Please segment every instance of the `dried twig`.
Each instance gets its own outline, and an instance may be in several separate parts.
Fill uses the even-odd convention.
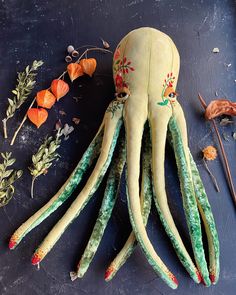
[[[212,179],[212,180],[217,191],[217,192],[221,192],[220,191],[217,181],[215,177],[210,170],[205,159],[203,157],[203,162],[206,169]]]

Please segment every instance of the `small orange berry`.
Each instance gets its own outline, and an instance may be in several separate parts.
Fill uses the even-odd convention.
[[[203,154],[203,157],[207,160],[212,161],[210,160],[215,160],[217,156],[217,151],[215,147],[211,146],[208,146],[202,150]]]

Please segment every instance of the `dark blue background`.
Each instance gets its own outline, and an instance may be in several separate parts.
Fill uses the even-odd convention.
[[[2,119],[7,105],[7,99],[15,84],[16,72],[21,70],[35,59],[43,59],[45,63],[39,73],[36,91],[48,87],[52,79],[56,78],[65,68],[64,58],[67,45],[72,44],[79,46],[87,44],[100,45],[100,36],[108,41],[113,49],[122,37],[132,29],[143,26],[155,27],[170,35],[178,47],[181,58],[181,67],[178,85],[179,99],[185,111],[189,134],[189,144],[202,176],[214,214],[219,234],[221,249],[221,271],[219,283],[215,286],[207,288],[192,281],[178,260],[164,232],[154,207],[150,217],[148,229],[149,234],[157,251],[179,280],[179,288],[175,291],[168,288],[149,266],[139,248],[110,283],[105,283],[103,278],[106,267],[122,246],[130,231],[128,219],[124,183],[121,188],[120,198],[96,256],[84,279],[71,283],[68,272],[74,269],[82,253],[91,232],[103,194],[104,183],[78,219],[71,225],[41,265],[42,269],[38,270],[30,264],[31,255],[36,247],[67,208],[72,199],[27,236],[15,251],[10,252],[7,246],[8,240],[15,229],[47,201],[59,188],[68,177],[93,137],[102,119],[105,110],[114,93],[111,69],[112,59],[110,55],[95,55],[98,61],[98,68],[93,79],[84,77],[73,83],[70,93],[51,110],[49,120],[38,131],[27,121],[12,149],[0,134],[0,152],[12,150],[17,160],[15,167],[24,168],[25,174],[17,183],[14,199],[4,208],[0,208],[0,294],[44,295],[59,294],[105,294],[109,295],[128,294],[179,294],[183,295],[196,294],[235,295],[236,273],[236,226],[235,211],[226,182],[220,157],[209,165],[217,178],[222,191],[217,194],[201,161],[200,150],[210,144],[217,145],[217,141],[211,130],[210,124],[204,121],[201,107],[197,98],[198,91],[209,101],[218,93],[219,97],[225,96],[235,101],[236,93],[236,59],[235,1],[156,1],[152,0],[106,1],[99,0],[82,1],[70,0],[44,1],[30,1],[2,0],[0,7],[0,113]],[[47,175],[40,178],[36,183],[35,200],[30,199],[30,175],[27,169],[31,161],[31,156],[37,149],[46,134],[51,134],[56,121],[61,118],[62,122],[71,124],[72,117],[79,117],[81,121],[68,141],[63,143],[60,150],[61,158],[49,171]],[[167,147],[166,176],[168,194],[173,214],[180,231],[189,249],[189,240],[184,219],[175,162],[171,149]],[[234,183],[236,183],[236,142],[232,140],[223,142],[231,165]],[[30,99],[8,124],[10,138],[25,112]],[[219,130],[231,136],[231,132],[236,130],[235,122],[232,126],[223,127]],[[212,54],[213,47],[219,47],[220,54]],[[62,109],[68,114],[63,117],[58,113]],[[81,97],[77,103],[73,96]],[[231,68],[224,65],[232,63]]]

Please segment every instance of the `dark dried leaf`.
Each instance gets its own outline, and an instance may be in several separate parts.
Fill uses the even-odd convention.
[[[234,123],[234,121],[233,121],[226,117],[226,118],[221,119],[220,121],[220,125],[223,126]]]
[[[67,115],[65,111],[63,110],[59,110],[59,114],[63,116],[66,116]]]
[[[80,119],[76,117],[75,116],[72,120],[77,126],[80,122]]]
[[[55,128],[57,131],[62,128],[63,125],[62,124],[60,119],[56,122],[55,127]]]

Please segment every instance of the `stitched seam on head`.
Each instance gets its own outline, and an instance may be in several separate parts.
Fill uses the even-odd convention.
[[[148,71],[148,79],[147,90],[147,94],[149,98],[149,92],[150,80],[151,72],[150,74],[151,69],[150,65],[151,65],[152,47],[152,33],[150,30],[149,35],[150,35],[149,40],[149,56]],[[149,103],[149,99],[148,97],[148,101]]]

